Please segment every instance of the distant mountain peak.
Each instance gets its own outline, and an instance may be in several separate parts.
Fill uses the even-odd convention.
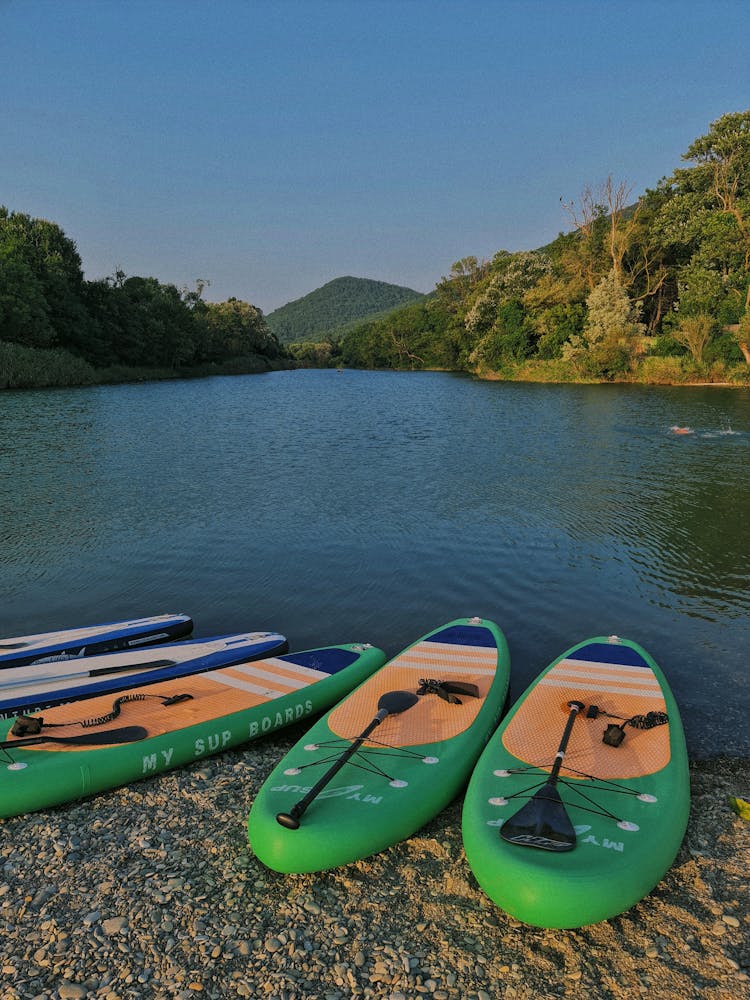
[[[322,340],[334,335],[339,328],[423,298],[423,294],[409,288],[372,279],[349,276],[335,278],[306,295],[275,310],[266,316],[269,327],[282,343],[305,340]]]

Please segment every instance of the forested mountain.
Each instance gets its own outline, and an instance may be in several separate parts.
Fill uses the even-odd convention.
[[[342,329],[354,321],[359,321],[390,310],[397,306],[418,300],[423,297],[420,293],[408,288],[374,280],[347,276],[335,279],[301,298],[293,301],[268,314],[266,318],[270,329],[283,344],[298,341],[310,341],[337,338],[343,333]]]
[[[301,360],[356,367],[443,368],[518,378],[561,380],[637,379],[653,382],[675,382],[702,379],[750,382],[750,111],[723,115],[685,151],[683,165],[635,200],[627,183],[609,179],[597,189],[586,187],[578,199],[565,205],[573,227],[541,250],[517,252],[499,250],[490,261],[468,256],[455,264],[430,297],[349,329],[340,339],[316,346],[315,357]]]
[[[127,276],[121,272],[103,280],[85,281],[77,247],[56,224],[0,207],[0,387],[93,382],[101,380],[96,370],[112,368],[189,373],[193,370],[254,370],[283,365],[288,356],[268,327],[260,309],[234,298],[222,303],[208,303],[202,299],[203,283],[199,282],[194,290],[181,289],[151,277]]]

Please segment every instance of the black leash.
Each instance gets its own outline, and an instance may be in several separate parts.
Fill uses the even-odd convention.
[[[467,697],[479,698],[479,690],[477,685],[463,682],[456,682],[433,679],[420,679],[420,685],[417,691],[418,695],[434,694],[451,704],[462,704],[462,702],[456,695],[461,694]]]
[[[79,725],[84,728],[92,728],[104,725],[119,717],[122,705],[131,702],[143,701],[149,698],[159,699],[166,706],[192,699],[192,695],[186,693],[170,696],[151,694],[133,693],[124,695],[116,699],[110,712],[100,717],[61,723],[45,723],[42,716],[19,716],[15,721],[11,730],[12,735],[21,737],[37,735],[44,729],[65,727],[73,725]]]

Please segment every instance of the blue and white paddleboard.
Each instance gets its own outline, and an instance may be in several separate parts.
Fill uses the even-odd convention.
[[[161,644],[188,636],[193,631],[193,620],[186,614],[162,614],[154,616],[10,638],[0,639],[0,668],[21,666],[55,659],[62,660],[136,648],[147,645]]]
[[[68,702],[182,677],[220,667],[286,653],[288,646],[286,638],[278,633],[252,632],[182,642],[133,650],[121,651],[77,659],[53,660],[17,668],[11,667],[0,672],[0,719]]]

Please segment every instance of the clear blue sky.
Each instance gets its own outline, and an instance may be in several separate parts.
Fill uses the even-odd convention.
[[[491,257],[498,249],[532,249],[570,227],[560,205],[609,176],[632,184],[634,196],[673,171],[689,144],[721,114],[750,108],[750,4],[745,0],[524,0],[273,0],[0,0],[0,204],[57,222],[77,244],[89,279],[122,270],[185,286],[209,278],[208,299],[243,298],[268,311],[348,273],[429,291],[461,256]]]

